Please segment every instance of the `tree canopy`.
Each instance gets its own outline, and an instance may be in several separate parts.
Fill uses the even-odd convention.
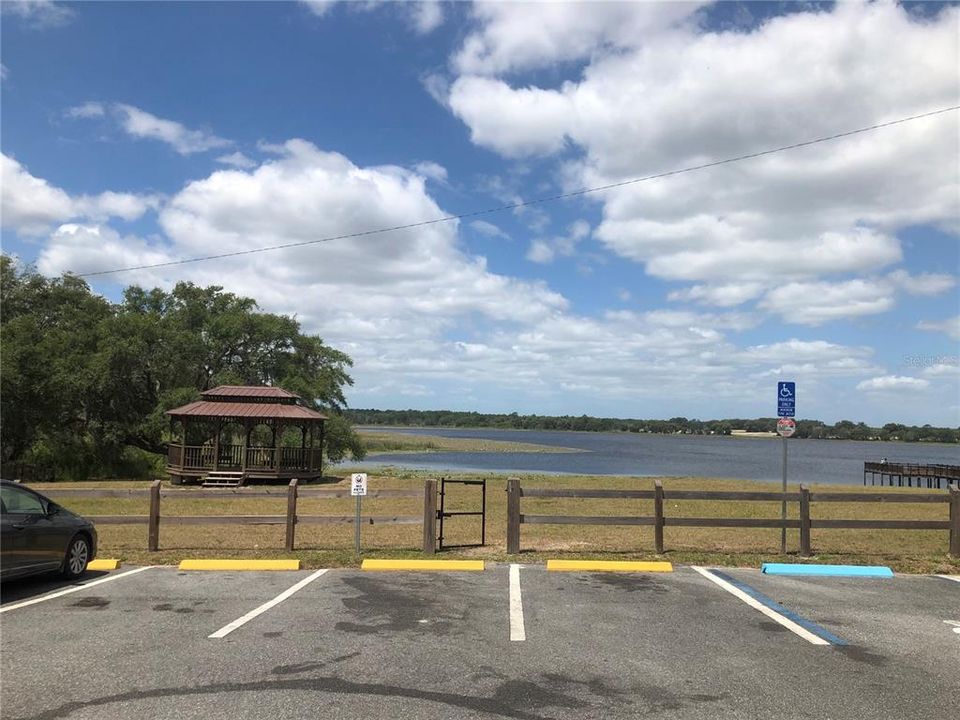
[[[353,364],[347,354],[326,345],[319,336],[303,334],[296,318],[261,312],[253,299],[237,296],[216,286],[202,287],[181,281],[170,291],[129,286],[117,304],[93,293],[83,280],[71,275],[50,279],[3,256],[0,260],[0,409],[2,462],[29,462],[55,467],[59,474],[77,477],[128,472],[148,454],[163,454],[167,429],[166,410],[198,398],[199,392],[221,384],[275,385],[297,393],[313,408],[329,414],[324,450],[331,461],[364,456],[361,442],[341,413],[347,407],[343,390],[353,382],[347,370]]]

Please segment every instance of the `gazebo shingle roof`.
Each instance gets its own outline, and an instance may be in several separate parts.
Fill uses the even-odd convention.
[[[269,419],[273,418],[303,420],[326,420],[328,417],[316,411],[299,405],[271,403],[220,402],[199,400],[177,408],[167,411],[166,414],[176,416],[209,417],[236,417]]]
[[[326,421],[327,416],[300,404],[303,400],[296,394],[278,387],[266,386],[245,386],[221,385],[200,393],[203,399],[166,411],[167,415],[178,417],[246,418]]]
[[[298,395],[278,387],[268,386],[247,386],[221,385],[199,393],[204,397],[234,397],[241,398],[245,397],[256,398],[285,398],[302,399]]]

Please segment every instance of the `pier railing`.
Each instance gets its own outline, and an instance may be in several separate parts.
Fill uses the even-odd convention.
[[[960,466],[942,464],[920,463],[882,462],[864,462],[863,486],[867,485],[869,475],[870,485],[906,487],[914,487],[921,488],[925,485],[927,489],[940,489],[942,482],[945,486],[960,481]]]

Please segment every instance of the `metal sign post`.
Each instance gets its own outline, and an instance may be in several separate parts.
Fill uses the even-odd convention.
[[[796,383],[791,381],[780,381],[777,387],[777,396],[778,416],[777,431],[782,437],[782,493],[785,495],[787,491],[787,439],[795,432],[795,423],[793,419],[796,411]],[[786,500],[784,496],[781,505],[781,554],[786,555]]]
[[[785,435],[782,439],[782,491],[785,495],[787,491],[787,439]],[[781,504],[781,518],[782,522],[781,535],[781,555],[786,555],[786,501],[784,497]]]
[[[356,496],[355,535],[355,549],[356,557],[359,558],[361,551],[361,498],[367,494],[367,473],[356,473],[351,475],[351,495]]]

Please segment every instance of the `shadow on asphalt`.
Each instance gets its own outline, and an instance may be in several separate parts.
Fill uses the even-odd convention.
[[[28,578],[4,581],[0,586],[0,607],[7,604],[30,599],[47,593],[80,585],[110,574],[102,571],[97,572],[87,571],[82,577],[75,581],[65,580],[55,574],[40,575]]]

